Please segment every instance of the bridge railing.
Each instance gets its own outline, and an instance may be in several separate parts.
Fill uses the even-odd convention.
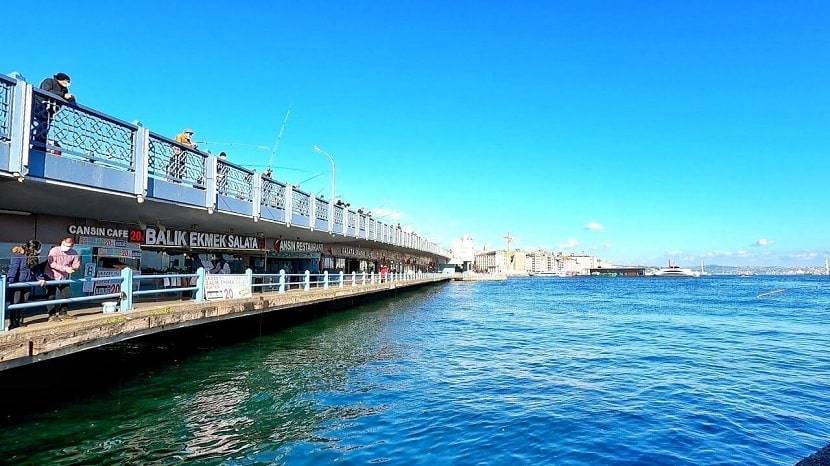
[[[21,311],[32,308],[60,306],[81,303],[115,301],[119,312],[128,312],[134,309],[136,298],[169,294],[192,292],[192,300],[199,302],[206,301],[210,294],[206,270],[202,268],[191,274],[169,274],[147,275],[135,274],[131,268],[123,268],[119,277],[103,277],[26,282],[9,284],[6,275],[0,275],[0,331],[6,331],[5,319],[10,311]],[[441,273],[413,272],[400,272],[380,273],[354,272],[347,274],[340,272],[331,273],[327,272],[313,274],[309,271],[299,274],[288,274],[283,270],[276,274],[254,274],[249,268],[245,274],[239,274],[234,277],[245,277],[247,285],[242,285],[251,293],[259,291],[273,291],[284,293],[289,291],[353,287],[384,284],[404,283],[420,280],[443,278]],[[88,284],[93,288],[95,283],[106,283],[114,285],[118,292],[103,294],[30,301],[16,304],[9,304],[9,293],[41,286],[52,287],[61,285]],[[185,286],[158,286],[158,282],[180,279],[177,283]],[[143,288],[141,284],[151,282],[151,287]]]
[[[12,113],[12,94],[15,83],[15,81],[0,74],[0,141],[8,141],[11,139],[10,128],[10,120]]]
[[[134,195],[139,202],[149,199],[170,200],[203,208],[209,213],[217,209],[274,221],[402,246],[395,235],[367,216],[315,197],[288,185],[150,131],[137,123],[129,123],[39,89],[24,81],[0,75],[0,175],[15,177],[21,181],[29,177],[49,179],[64,183]],[[444,251],[427,241],[423,246],[410,243],[409,248],[430,253]],[[219,196],[226,196],[228,202],[219,206]],[[203,192],[186,192],[180,188],[194,188]]]
[[[205,189],[207,180],[206,173],[207,169],[206,162],[208,158],[207,154],[191,148],[176,141],[150,131],[149,138],[148,164],[150,177],[162,180],[190,185],[199,189]]]
[[[51,154],[104,165],[128,171],[135,170],[134,145],[137,126],[117,119],[83,106],[69,102],[53,94],[37,89],[33,89],[31,99],[30,144],[32,149],[44,151]]]
[[[253,181],[256,174],[252,171],[220,159],[217,163],[217,192],[222,195],[236,198],[247,201],[253,201]]]

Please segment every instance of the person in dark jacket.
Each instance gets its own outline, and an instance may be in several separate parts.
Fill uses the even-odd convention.
[[[71,79],[66,73],[57,73],[51,78],[47,78],[41,83],[40,88],[42,90],[59,97],[59,99],[47,99],[36,96],[35,103],[33,110],[33,116],[34,124],[32,128],[32,140],[35,147],[39,149],[45,149],[47,144],[49,130],[55,116],[60,109],[63,100],[72,104],[76,102],[75,96],[69,90]]]
[[[45,282],[42,273],[33,270],[37,265],[37,259],[32,265],[32,254],[36,258],[40,248],[40,243],[36,241],[31,241],[25,245],[14,246],[11,251],[13,255],[10,260],[10,265],[7,276],[7,284],[22,283],[36,281],[40,281],[40,286],[44,286]],[[17,288],[7,290],[12,297],[11,304],[18,304],[28,302],[33,288],[31,287]],[[12,310],[10,313],[10,329],[21,326],[23,322],[21,310]]]

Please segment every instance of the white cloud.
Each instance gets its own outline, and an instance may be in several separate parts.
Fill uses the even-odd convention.
[[[819,255],[819,253],[814,251],[802,251],[804,252],[793,253],[788,255],[789,258],[799,260],[809,260],[817,258]]]
[[[575,239],[569,239],[564,243],[559,245],[560,250],[561,249],[572,249],[579,245],[581,243]]]
[[[585,225],[585,229],[590,231],[599,232],[604,230],[605,228],[603,225],[595,221],[592,221]]]
[[[771,245],[775,243],[775,241],[766,238],[762,238],[758,240],[757,240],[755,244],[757,246],[761,247],[765,247]]]

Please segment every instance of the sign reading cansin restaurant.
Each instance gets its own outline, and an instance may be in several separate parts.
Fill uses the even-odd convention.
[[[196,248],[213,249],[258,250],[263,249],[262,241],[255,237],[230,234],[210,233],[176,230],[161,230],[148,226],[145,231],[144,245],[151,246],[176,247],[186,249]]]

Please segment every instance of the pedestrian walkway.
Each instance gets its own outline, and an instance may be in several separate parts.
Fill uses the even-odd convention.
[[[152,302],[135,303],[132,311],[102,314],[99,306],[73,310],[69,313],[75,318],[62,321],[47,322],[45,314],[28,318],[25,326],[0,334],[0,370],[4,370],[156,333],[213,322],[329,302],[334,302],[369,295],[376,295],[448,281],[449,277],[432,276],[398,282],[368,283],[345,287],[315,288],[308,290],[290,290],[284,293],[270,292],[255,294],[250,298],[230,300],[194,301],[169,300]]]

